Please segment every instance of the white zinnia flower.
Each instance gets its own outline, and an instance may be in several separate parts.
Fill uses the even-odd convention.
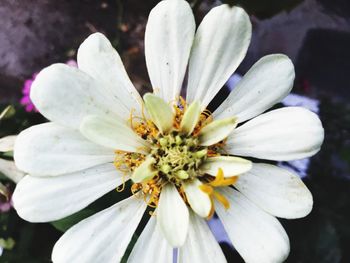
[[[205,220],[215,209],[236,249],[247,262],[281,262],[290,253],[288,236],[275,216],[283,218],[298,218],[307,215],[312,209],[312,196],[297,175],[273,165],[252,162],[234,155],[280,161],[304,158],[318,152],[323,140],[323,128],[317,116],[309,111],[298,107],[287,107],[259,115],[284,98],[291,91],[295,72],[291,62],[285,55],[272,55],[264,57],[255,64],[221,106],[210,116],[204,110],[241,62],[247,50],[251,36],[251,26],[248,15],[240,7],[219,6],[209,11],[195,34],[195,23],[189,4],[183,0],[167,0],[159,3],[151,12],[146,29],[145,42],[146,61],[154,92],[141,98],[129,79],[118,54],[103,34],[92,34],[80,47],[78,53],[78,69],[62,64],[55,64],[43,70],[33,84],[31,97],[37,109],[52,122],[30,127],[19,135],[15,145],[15,160],[18,167],[29,174],[18,184],[13,197],[15,207],[22,218],[32,222],[49,222],[66,217],[84,208],[103,195],[121,185],[125,176],[131,176],[134,195],[80,222],[67,231],[55,245],[52,256],[53,262],[118,262],[122,257],[147,207],[145,200],[156,209],[136,243],[128,262],[172,262],[173,247],[178,247],[179,262],[225,262],[225,258],[209,229]],[[186,103],[179,96],[188,64],[188,75]],[[236,128],[237,123],[247,122]],[[143,114],[143,102],[146,110]]]

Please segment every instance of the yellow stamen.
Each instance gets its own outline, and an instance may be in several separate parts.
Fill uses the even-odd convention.
[[[238,179],[238,176],[232,176],[234,177],[230,177],[226,178],[222,181],[220,186],[228,186],[232,185],[236,183]]]
[[[180,195],[186,204],[187,203],[188,203],[187,197],[185,193],[185,191],[182,185],[180,186],[182,187],[178,188],[178,190]]]
[[[211,182],[209,184],[214,187],[227,186],[234,184],[238,179],[238,176],[237,176],[226,178],[225,179],[223,171],[220,167],[214,180]]]
[[[230,207],[230,204],[226,197],[214,190],[215,187],[219,187],[228,186],[233,184],[238,180],[238,176],[231,177],[227,178],[224,177],[224,173],[222,169],[220,168],[219,168],[214,180],[206,184],[199,186],[200,190],[209,195],[211,202],[211,209],[207,218],[209,220],[213,215],[215,210],[214,205],[214,201],[213,203],[214,198],[223,205],[226,210]]]
[[[133,118],[133,112],[136,110],[132,108],[130,112],[130,116],[129,117],[128,122],[130,122],[130,127],[133,128],[133,120],[134,116]]]
[[[125,187],[126,177],[128,174],[124,172],[123,173],[122,180],[122,184],[118,186],[116,190],[117,192],[121,192],[124,191]]]
[[[213,192],[214,191],[212,186],[205,184],[203,184],[199,186],[200,190],[201,190],[205,193],[209,195],[211,195]]]
[[[230,205],[229,201],[227,200],[225,196],[224,196],[218,192],[217,193],[215,190],[213,194],[216,199],[223,205],[226,210],[229,209]]]
[[[224,174],[222,169],[220,168],[219,167],[217,174],[215,178],[212,182],[209,183],[211,186],[216,187],[220,186],[222,181],[224,180]]]
[[[209,220],[211,219],[214,214],[215,210],[213,198],[214,197],[210,196],[211,206],[211,207],[210,211],[206,219]]]
[[[146,157],[145,155],[138,153],[127,152],[119,150],[116,150],[115,153],[114,166],[119,170],[126,173],[129,173],[133,171],[139,166],[143,163]]]

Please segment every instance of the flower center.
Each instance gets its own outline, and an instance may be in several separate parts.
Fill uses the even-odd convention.
[[[131,190],[134,196],[143,198],[150,207],[157,207],[162,189],[166,184],[170,183],[174,185],[185,203],[189,205],[185,191],[189,185],[200,182],[199,190],[208,195],[212,203],[214,197],[226,207],[229,205],[226,199],[213,189],[216,187],[226,186],[235,182],[236,178],[224,178],[223,172],[220,168],[216,176],[212,176],[206,172],[205,164],[208,160],[208,158],[220,156],[223,152],[224,140],[209,145],[203,142],[203,129],[209,130],[217,128],[215,125],[208,129],[213,122],[210,112],[206,111],[201,112],[198,104],[191,104],[189,107],[181,97],[173,109],[173,121],[170,128],[169,127],[165,131],[157,127],[156,122],[160,119],[154,118],[155,122],[147,118],[142,113],[142,117],[134,116],[131,111],[129,122],[133,131],[150,144],[150,148],[147,154],[116,151],[116,157],[114,163],[117,169],[123,172],[127,176],[131,174],[132,183]],[[125,183],[121,187],[116,190],[120,191],[124,189]],[[209,214],[209,218],[213,213],[213,204],[212,210]]]
[[[160,176],[166,177],[167,180],[177,185],[178,185],[184,180],[190,180],[200,175],[198,172],[200,166],[207,156],[207,148],[199,146],[199,142],[197,137],[187,136],[176,131],[174,131],[167,135],[159,135],[151,151],[151,155],[155,160],[154,169],[160,172]]]

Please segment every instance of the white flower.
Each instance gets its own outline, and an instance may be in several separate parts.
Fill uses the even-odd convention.
[[[215,208],[234,246],[247,262],[281,262],[289,254],[289,239],[276,217],[297,218],[307,215],[312,210],[312,196],[297,175],[278,167],[263,163],[253,164],[248,160],[233,155],[273,160],[291,160],[311,156],[319,150],[323,140],[323,129],[316,115],[302,108],[294,107],[279,109],[258,116],[286,96],[292,87],[295,68],[285,55],[269,55],[258,61],[219,108],[210,117],[205,110],[211,100],[236,69],[246,53],[251,36],[251,26],[248,15],[239,7],[230,8],[224,5],[212,9],[203,20],[196,33],[194,19],[189,4],[183,0],[167,0],[159,3],[151,12],[146,29],[145,42],[146,61],[154,92],[141,98],[129,79],[118,54],[102,34],[92,34],[80,47],[78,53],[78,69],[61,64],[52,65],[41,72],[33,84],[31,98],[38,110],[52,122],[31,127],[20,134],[15,144],[15,160],[18,167],[29,174],[18,184],[13,197],[15,207],[22,218],[32,222],[46,222],[61,219],[82,209],[106,193],[120,186],[126,177],[131,176],[134,195],[80,222],[67,231],[55,245],[52,256],[53,262],[118,262],[122,257],[146,209],[145,198],[149,206],[156,208],[131,253],[128,262],[172,262],[173,247],[179,247],[178,258],[180,262],[225,262],[225,258],[203,218],[210,216]],[[188,64],[188,75],[186,103],[179,96]],[[147,110],[143,114],[143,102]],[[237,123],[247,122],[235,128]]]

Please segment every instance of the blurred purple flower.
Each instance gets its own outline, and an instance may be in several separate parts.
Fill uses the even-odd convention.
[[[13,205],[12,200],[12,193],[9,188],[9,187],[2,184],[0,184],[0,214],[3,213],[5,213],[9,211]]]
[[[77,62],[73,59],[69,59],[71,60],[66,61],[66,64],[73,67],[78,67],[78,66]]]
[[[26,111],[29,112],[38,112],[34,105],[33,104],[30,98],[30,91],[32,84],[36,77],[38,73],[34,73],[31,79],[29,79],[25,80],[24,85],[22,89],[22,92],[23,96],[20,101],[20,104],[24,106]]]
[[[23,95],[20,101],[20,104],[24,106],[26,111],[29,112],[38,112],[38,111],[35,107],[30,98],[30,93],[31,87],[35,79],[38,74],[38,72],[35,72],[30,79],[25,80],[22,90],[22,95]],[[73,67],[77,67],[78,66],[76,61],[72,59],[66,62],[66,64]]]
[[[11,199],[7,201],[0,201],[0,213],[5,213],[9,211],[13,205],[12,203],[12,199]]]

